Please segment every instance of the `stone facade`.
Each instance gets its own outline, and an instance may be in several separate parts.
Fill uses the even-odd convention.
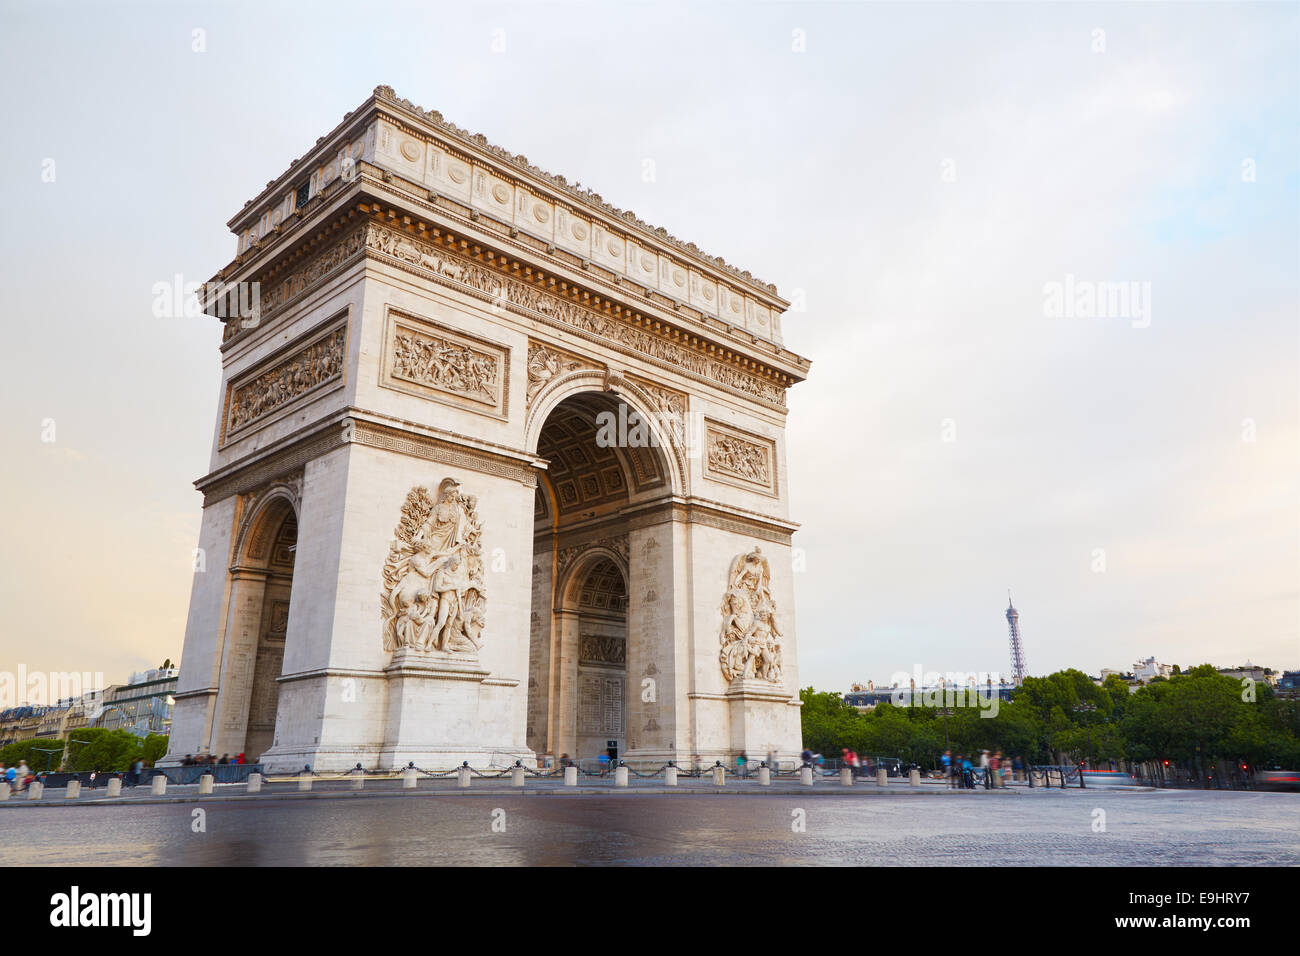
[[[809,362],[781,346],[780,315],[787,305],[771,287],[380,88],[232,220],[239,254],[205,289],[205,308],[225,321],[221,408],[203,492],[202,570],[195,573],[169,755],[244,752],[275,769],[476,765],[553,755],[592,756],[611,742],[630,760],[690,762],[800,750],[794,612],[784,457],[785,392],[807,375]]]

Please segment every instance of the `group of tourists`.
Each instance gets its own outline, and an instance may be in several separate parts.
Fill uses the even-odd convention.
[[[842,748],[841,765],[850,768],[853,777],[873,774],[874,769],[869,757],[860,757],[858,753],[850,748]]]
[[[19,791],[25,790],[37,777],[36,773],[30,768],[25,760],[20,760],[17,766],[6,767],[4,763],[0,761],[0,775],[12,790]]]
[[[940,760],[950,789],[974,789],[981,784],[986,790],[1005,786],[1008,773],[1013,774],[1015,779],[1021,778],[1022,762],[1019,756],[1008,762],[999,751],[981,750],[973,762],[971,757],[959,753],[954,756],[950,750],[945,750]]]
[[[213,754],[195,756],[187,753],[181,762],[181,766],[208,766],[234,764],[245,764],[245,753],[240,753],[232,758],[229,754],[225,754],[219,759]]]

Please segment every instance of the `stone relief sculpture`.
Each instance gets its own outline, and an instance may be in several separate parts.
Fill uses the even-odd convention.
[[[395,376],[424,385],[468,396],[490,403],[495,403],[499,373],[498,361],[496,357],[450,340],[411,332],[400,332],[395,336],[392,372]]]
[[[542,345],[530,343],[528,354],[527,368],[528,380],[526,396],[526,404],[530,405],[540,390],[556,377],[586,366],[583,362],[569,357]]]
[[[686,397],[678,392],[637,379],[635,383],[650,399],[661,424],[666,426],[680,442],[685,440],[686,412]]]
[[[309,262],[306,266],[293,272],[283,281],[261,296],[260,309],[262,323],[289,300],[329,275],[364,248],[366,233],[364,229],[355,230]],[[242,332],[258,326],[246,324],[236,319],[225,322],[223,342],[229,341]]]
[[[622,638],[604,635],[592,634],[582,634],[580,640],[579,660],[582,662],[620,664],[626,664],[626,641]]]
[[[475,653],[481,646],[486,604],[480,522],[476,511],[477,497],[463,493],[459,481],[449,477],[441,482],[436,498],[423,486],[414,487],[407,496],[384,569],[381,602],[384,650],[390,652],[405,648],[423,652]]]
[[[764,484],[770,483],[771,479],[768,457],[765,449],[758,445],[735,437],[711,432],[709,436],[708,449],[708,463],[712,469]]]
[[[720,660],[724,677],[728,681],[754,678],[775,683],[782,681],[781,633],[775,619],[775,607],[770,592],[770,568],[766,557],[756,548],[751,552],[737,556],[732,562],[728,576],[728,587],[720,608],[723,620],[720,636],[722,646]]]
[[[711,359],[691,349],[542,290],[532,285],[471,262],[461,260],[427,242],[398,234],[372,223],[367,226],[365,244],[369,248],[422,267],[439,276],[460,283],[509,307],[534,312],[623,347],[675,365],[725,386],[779,406],[785,406],[785,389],[767,380]]]
[[[229,428],[232,431],[267,414],[302,394],[341,375],[347,328],[341,327],[325,338],[305,349],[249,382],[234,389],[230,399]]]

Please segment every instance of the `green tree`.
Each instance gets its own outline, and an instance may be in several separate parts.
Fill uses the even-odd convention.
[[[124,729],[83,728],[72,733],[69,748],[67,769],[76,772],[92,771],[113,772],[129,770],[131,764],[143,754],[143,739]]]
[[[17,766],[20,761],[25,760],[33,771],[42,771],[48,768],[52,770],[58,769],[65,742],[61,739],[38,738],[9,744],[0,749],[0,760],[6,767]]]
[[[150,734],[143,740],[141,756],[147,766],[153,766],[166,754],[169,741],[169,735]]]

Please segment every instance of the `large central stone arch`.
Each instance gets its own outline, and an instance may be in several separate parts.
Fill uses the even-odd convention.
[[[645,422],[653,436],[652,447],[661,451],[671,495],[683,496],[689,493],[689,474],[684,443],[689,423],[683,413],[665,409],[650,396],[643,387],[616,374],[596,369],[579,369],[558,377],[538,392],[528,410],[525,426],[525,448],[536,454],[543,427],[553,411],[563,402],[576,396],[597,395],[610,397],[624,404]],[[611,402],[609,409],[617,415],[617,403]],[[681,431],[673,431],[674,419]]]
[[[558,379],[538,394],[530,415],[527,441],[547,464],[540,474],[534,523],[528,697],[528,744],[534,751],[555,758],[593,759],[610,742],[635,758],[649,750],[673,750],[672,742],[659,739],[658,675],[673,668],[675,635],[670,619],[672,589],[662,587],[661,577],[673,578],[672,554],[658,554],[652,515],[683,495],[685,458],[672,417],[654,413],[628,383],[589,371],[577,371]],[[590,631],[580,592],[591,567],[608,561],[620,570],[626,588],[619,675],[608,676],[611,649],[618,646],[607,630]],[[604,723],[605,737],[592,727],[586,705],[592,682],[619,687],[627,725]],[[639,684],[647,678],[655,691],[642,701]],[[629,440],[599,447],[611,435]],[[646,423],[638,435],[637,421]]]

